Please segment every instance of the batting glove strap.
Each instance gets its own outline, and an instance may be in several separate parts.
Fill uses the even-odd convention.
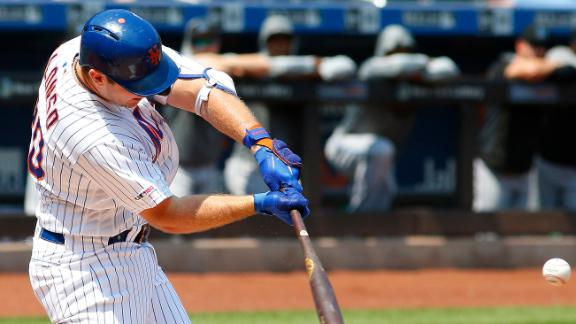
[[[243,144],[249,149],[255,145],[261,146],[266,148],[280,159],[282,162],[291,167],[300,168],[302,167],[302,162],[301,158],[290,150],[285,142],[277,139],[272,140],[266,129],[259,125],[256,125],[251,128],[246,130],[246,134],[243,140]]]
[[[271,138],[269,134],[266,129],[259,125],[255,125],[249,129],[246,129],[246,134],[243,139],[243,143],[246,147],[250,149],[253,145],[269,146],[268,145],[272,146],[271,142],[272,142]]]

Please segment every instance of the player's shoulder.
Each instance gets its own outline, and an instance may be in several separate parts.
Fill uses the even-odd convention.
[[[81,37],[82,36],[77,36],[75,37],[70,39],[61,44],[57,49],[57,51],[66,52],[70,52],[70,54],[74,54],[78,52],[80,47]]]
[[[67,61],[72,59],[75,55],[79,53],[80,43],[80,36],[71,39],[61,44],[52,52],[51,59],[55,58],[58,61],[66,60]]]
[[[63,109],[60,119],[51,133],[50,140],[59,150],[74,163],[80,155],[98,145],[105,144],[111,144],[131,142],[138,142],[138,136],[133,124],[128,121],[132,119],[131,112],[128,108],[111,107],[96,99],[91,99],[80,102],[76,102],[69,106],[69,109]]]

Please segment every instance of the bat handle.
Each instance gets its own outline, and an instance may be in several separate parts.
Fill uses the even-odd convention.
[[[290,211],[290,215],[296,232],[299,235],[302,230],[306,231],[306,227],[299,211],[294,209]]]

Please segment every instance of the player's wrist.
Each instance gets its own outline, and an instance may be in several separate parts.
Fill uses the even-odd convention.
[[[270,135],[265,128],[258,124],[246,129],[246,134],[243,139],[243,144],[254,152],[260,148],[254,146],[259,146],[272,147],[272,140]]]
[[[264,205],[264,203],[266,196],[269,192],[263,192],[265,193],[261,193],[253,194],[254,204],[254,208],[256,213],[263,213]]]

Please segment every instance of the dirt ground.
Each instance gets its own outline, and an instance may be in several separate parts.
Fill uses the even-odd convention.
[[[480,306],[539,305],[576,305],[576,282],[560,287],[554,287],[547,284],[542,278],[539,269],[499,270],[469,270],[435,269],[429,270],[386,271],[336,271],[329,274],[341,307],[345,309]],[[169,276],[189,312],[214,311],[302,309],[313,309],[313,302],[305,271],[290,273],[197,274],[170,273]],[[44,311],[32,293],[27,274],[0,273],[0,295],[2,299],[0,306],[0,316],[44,315]]]

